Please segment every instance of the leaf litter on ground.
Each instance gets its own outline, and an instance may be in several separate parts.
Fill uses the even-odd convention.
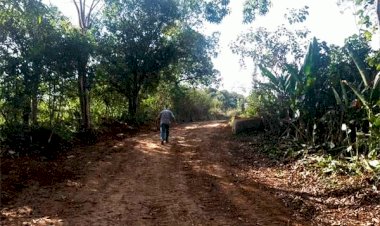
[[[293,143],[274,139],[266,134],[256,134],[245,134],[232,137],[239,145],[232,154],[246,164],[246,176],[262,183],[269,187],[276,196],[282,199],[285,205],[293,209],[303,216],[309,219],[316,225],[379,225],[380,221],[380,177],[378,172],[367,172],[356,174],[337,173],[333,170],[328,170],[317,165],[322,157],[315,154],[302,156],[299,155],[287,156]],[[377,166],[377,160],[370,163]],[[335,166],[341,164],[340,162],[334,162]],[[272,153],[274,149],[276,153]]]

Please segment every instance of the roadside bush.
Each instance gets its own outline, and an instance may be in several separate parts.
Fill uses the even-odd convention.
[[[14,155],[21,156],[41,155],[49,158],[53,158],[57,156],[60,152],[64,151],[71,146],[71,137],[67,134],[64,136],[60,135],[59,133],[63,134],[69,131],[55,131],[47,127],[39,126],[41,127],[33,127],[29,129],[25,129],[22,125],[3,125],[1,128],[2,139],[1,142],[5,149],[10,151],[3,153],[6,154],[13,153]]]
[[[297,153],[301,152],[299,156],[316,153],[331,156],[331,161],[327,161],[323,167],[333,171],[339,171],[354,172],[369,169],[365,161],[372,163],[379,158],[380,152],[380,77],[378,59],[379,53],[371,50],[367,42],[361,36],[353,36],[347,39],[345,47],[329,46],[324,42],[318,42],[315,38],[310,45],[302,66],[291,64],[284,64],[281,71],[259,65],[262,76],[266,79],[259,81],[254,81],[254,87],[249,98],[245,114],[263,117],[265,128],[272,134],[278,135],[279,139],[292,141],[290,149],[294,149]]]

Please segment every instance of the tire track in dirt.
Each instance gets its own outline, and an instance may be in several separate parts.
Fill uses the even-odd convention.
[[[178,137],[183,137],[185,141],[181,147],[181,140],[178,139],[176,147],[172,150],[180,150],[183,161],[186,165],[188,180],[188,185],[194,197],[197,197],[198,204],[206,210],[210,220],[221,218],[223,222],[215,222],[215,225],[308,225],[308,223],[292,216],[292,213],[284,207],[281,201],[276,199],[259,184],[252,181],[241,181],[237,175],[240,174],[241,169],[235,168],[236,164],[229,153],[230,146],[228,137],[231,135],[230,129],[225,122],[212,122],[189,125],[185,130],[178,131]]]
[[[253,181],[240,181],[235,175],[239,173],[239,169],[233,167],[234,163],[231,155],[228,154],[230,132],[225,122],[206,122],[180,125],[172,129],[172,140],[170,144],[160,145],[157,132],[146,133],[118,141],[111,141],[100,143],[80,151],[95,153],[103,153],[101,158],[94,158],[90,160],[82,156],[83,169],[78,174],[77,178],[48,187],[35,186],[24,189],[12,205],[2,209],[2,214],[5,219],[2,225],[45,225],[49,222],[53,225],[308,225],[301,219],[297,219],[276,199],[258,184]],[[25,207],[29,210],[20,215],[20,209]]]
[[[107,225],[190,225],[194,224],[194,218],[201,215],[192,199],[187,195],[185,179],[181,173],[180,166],[175,160],[174,155],[169,152],[169,146],[163,147],[159,145],[155,135],[149,134],[135,137],[124,142],[127,146],[121,147],[126,152],[118,153],[110,158],[114,161],[108,166],[97,166],[94,175],[114,170],[114,175],[110,174],[111,180],[100,182],[98,186],[100,192],[97,204],[92,208],[97,210],[89,214],[79,216],[68,220],[70,225]],[[100,181],[90,176],[87,180],[87,185],[94,181]]]

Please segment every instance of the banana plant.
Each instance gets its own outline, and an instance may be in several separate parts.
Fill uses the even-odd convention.
[[[380,88],[380,72],[377,73],[372,81],[368,79],[371,76],[368,76],[365,69],[363,64],[359,61],[352,49],[347,48],[349,54],[353,60],[361,76],[364,87],[362,90],[360,90],[352,84],[345,80],[342,81],[342,83],[349,87],[358,99],[359,99],[362,106],[365,110],[367,119],[369,123],[369,134],[364,134],[364,138],[367,142],[369,150],[368,156],[371,158],[376,157],[380,152]]]
[[[303,117],[306,133],[302,135],[307,138],[306,134],[311,135],[315,122],[316,111],[320,111],[315,106],[324,101],[324,98],[316,95],[323,86],[325,79],[321,74],[326,66],[326,59],[321,53],[322,44],[321,44],[314,38],[312,42],[310,43],[308,51],[305,57],[303,65],[299,68],[297,66],[290,64],[285,64],[283,68],[283,73],[279,74],[275,74],[268,69],[261,65],[259,65],[262,76],[268,79],[268,82],[259,84],[262,86],[275,92],[280,102],[290,109],[294,112],[300,112],[298,115]],[[321,83],[318,79],[323,81]]]
[[[302,94],[302,82],[300,79],[300,72],[296,66],[290,64],[286,64],[283,73],[279,74],[275,74],[268,69],[260,65],[259,67],[261,71],[262,76],[266,77],[269,81],[266,83],[260,83],[261,86],[275,91],[277,96],[283,104],[287,105],[288,104],[291,110],[294,112],[297,110],[297,101]]]

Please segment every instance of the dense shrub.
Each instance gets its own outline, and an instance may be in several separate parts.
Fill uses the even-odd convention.
[[[3,154],[8,154],[13,153],[19,156],[32,155],[42,155],[49,158],[54,158],[61,152],[65,150],[71,146],[71,141],[67,135],[63,136],[51,129],[46,127],[34,127],[27,129],[20,125],[3,125],[0,130],[2,137],[1,141],[2,145],[6,150],[11,150]],[[63,131],[59,131],[57,132],[63,133]]]

